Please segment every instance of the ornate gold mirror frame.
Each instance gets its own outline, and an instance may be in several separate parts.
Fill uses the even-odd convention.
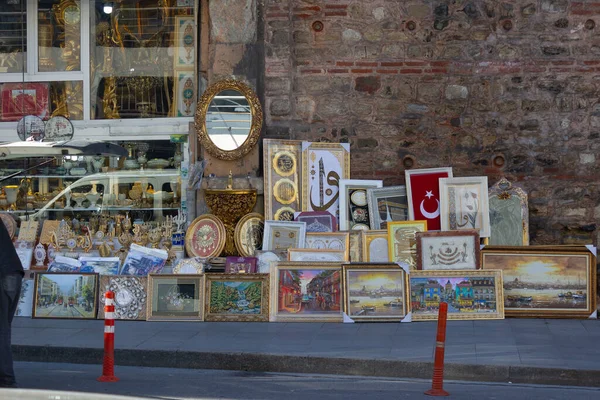
[[[195,116],[195,128],[201,144],[206,150],[210,154],[222,160],[236,160],[241,158],[251,150],[258,142],[263,122],[263,114],[260,102],[256,94],[249,86],[242,82],[232,79],[227,79],[215,83],[209,86],[200,99],[197,106]],[[251,127],[247,138],[239,147],[233,150],[224,150],[216,146],[214,142],[211,140],[206,127],[206,116],[210,105],[214,97],[224,90],[235,90],[244,95],[249,104],[252,116]]]

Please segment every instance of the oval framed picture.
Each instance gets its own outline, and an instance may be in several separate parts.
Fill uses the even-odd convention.
[[[196,257],[207,258],[219,256],[224,249],[226,238],[226,233],[224,224],[218,217],[208,214],[200,216],[193,221],[187,231],[185,239],[185,248],[188,255],[192,257]]]
[[[237,250],[241,256],[248,257],[254,256],[256,250],[260,250],[262,247],[264,228],[264,217],[258,213],[250,213],[243,217],[236,225],[234,237],[235,245]]]

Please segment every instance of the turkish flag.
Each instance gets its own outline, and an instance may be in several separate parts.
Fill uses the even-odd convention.
[[[452,177],[452,172],[450,168],[447,171],[437,171],[417,170],[405,171],[408,179],[407,184],[410,185],[410,201],[412,206],[413,216],[413,220],[427,220],[427,230],[441,230],[440,213],[440,202],[439,179]]]

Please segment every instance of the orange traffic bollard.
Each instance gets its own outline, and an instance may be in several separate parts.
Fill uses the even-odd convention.
[[[114,374],[114,298],[114,292],[108,290],[105,294],[105,306],[104,343],[104,351],[103,370],[102,375],[97,380],[101,382],[116,382],[120,380]]]
[[[439,307],[437,332],[433,374],[432,383],[432,388],[424,393],[427,395],[434,396],[449,396],[449,393],[444,390],[443,387],[444,357],[445,349],[446,329],[448,305],[446,302],[441,302]]]

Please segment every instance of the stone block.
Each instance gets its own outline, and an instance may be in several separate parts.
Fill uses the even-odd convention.
[[[271,100],[269,108],[271,116],[284,116],[289,114],[291,110],[291,106],[289,98],[277,98]]]
[[[209,1],[209,10],[211,25],[211,40],[217,43],[252,43],[256,40],[257,32],[257,20],[256,13],[257,7],[256,0],[220,0],[218,1]]]
[[[355,81],[355,90],[359,92],[365,92],[371,94],[373,94],[380,89],[381,85],[381,78],[378,76],[366,76],[362,77],[357,77]]]
[[[425,4],[410,4],[407,8],[407,15],[414,18],[418,19],[427,17],[431,14],[431,10],[429,5]]]
[[[265,92],[270,95],[275,94],[281,94],[288,93],[290,90],[291,83],[289,78],[266,78],[265,81]]]
[[[431,103],[431,104],[439,102],[442,96],[443,86],[444,85],[440,84],[420,83],[417,87],[417,100],[424,103]]]
[[[467,99],[467,98],[469,94],[468,88],[466,86],[458,85],[448,85],[445,90],[445,95],[446,99],[450,100],[463,99]]]
[[[542,11],[550,13],[565,13],[569,4],[569,1],[565,0],[542,0],[541,5],[541,7]]]
[[[301,96],[296,99],[296,103],[295,112],[297,117],[304,121],[308,123],[312,123],[316,109],[316,102],[310,97]]]
[[[347,43],[352,43],[360,41],[362,38],[362,34],[358,31],[357,30],[348,28],[342,31],[342,40]]]
[[[596,160],[595,154],[591,153],[580,153],[579,155],[579,159],[581,164],[593,164],[597,161]]]
[[[233,75],[237,65],[241,62],[245,52],[245,46],[242,44],[215,44],[213,49],[214,53],[212,67],[212,76],[222,76]]]

